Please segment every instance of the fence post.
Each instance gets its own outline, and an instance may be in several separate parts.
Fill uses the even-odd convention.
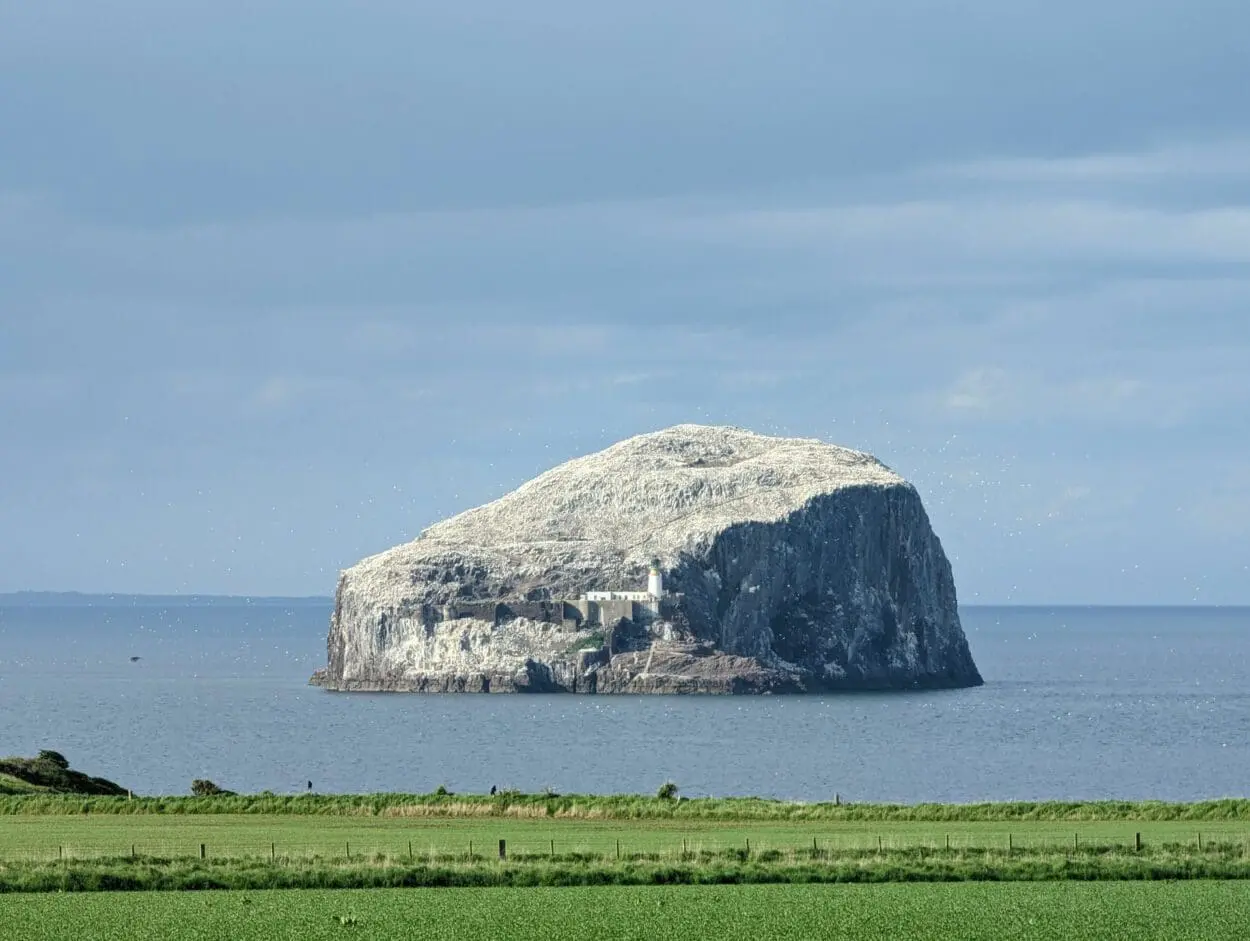
[[[1202,840],[1202,835],[1200,830],[1197,835],[1198,839],[1198,848],[1201,852],[1203,847]]]
[[[813,853],[815,856],[818,852],[817,838],[813,836]]]
[[[748,837],[746,840],[746,854],[749,859],[749,857],[751,852],[750,847],[750,842]]]
[[[348,840],[345,844],[346,848],[346,857],[349,861],[351,857],[350,850],[350,843]]]
[[[58,858],[59,860],[63,859],[63,846],[58,846]]]
[[[473,842],[471,839],[469,842],[469,857],[471,861],[474,855],[473,848]]]
[[[950,851],[950,837],[948,833],[945,837],[945,846],[946,850]]]
[[[880,834],[878,837],[878,849],[879,855],[883,850],[883,839]]]
[[[1012,835],[1008,832],[1008,853],[1010,854],[1013,849],[1013,840]]]
[[[200,845],[200,857],[202,860],[206,858],[206,844],[202,843]]]
[[[136,858],[136,849],[135,844],[132,844],[132,860]]]
[[[506,851],[506,842],[503,838],[499,840],[498,851],[499,859],[505,860],[507,856]]]
[[[276,843],[271,841],[271,862],[276,861]]]
[[[616,857],[618,861],[620,858],[620,842],[619,837],[616,841]]]
[[[412,842],[410,839],[408,842],[409,857],[411,861],[413,858],[413,853]]]
[[[1135,851],[1140,852],[1142,848],[1141,832],[1137,832],[1135,835]]]
[[[553,838],[550,842],[550,854],[553,859],[555,855],[554,846],[554,842]]]

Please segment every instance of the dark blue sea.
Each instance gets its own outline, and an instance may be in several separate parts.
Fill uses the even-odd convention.
[[[86,604],[0,604],[0,754],[33,754],[42,747],[62,751],[75,766],[147,794],[184,794],[197,776],[240,791],[299,792],[310,779],[321,792],[487,790],[492,786],[565,792],[650,792],[671,779],[688,795],[760,795],[809,800],[884,801],[1139,798],[1188,800],[1250,793],[1250,608],[967,608],[961,613],[974,657],[987,682],[982,688],[954,691],[800,697],[433,696],[329,693],[305,685],[310,672],[323,664],[330,602],[118,600]]]

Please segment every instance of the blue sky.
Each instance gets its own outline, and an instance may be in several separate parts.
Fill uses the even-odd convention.
[[[961,601],[989,603],[1250,603],[1250,95],[1250,6],[1237,2],[713,3],[349,3],[0,0],[0,570],[0,588],[328,595],[342,566],[413,536],[427,523],[501,494],[543,469],[626,436],[684,421],[728,423],[867,449],[917,483],[954,565]]]

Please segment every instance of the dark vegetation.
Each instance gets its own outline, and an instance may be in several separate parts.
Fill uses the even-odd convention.
[[[237,796],[235,792],[224,789],[219,786],[212,781],[207,779],[196,779],[192,781],[191,789],[192,795],[199,797],[210,797]]]
[[[638,795],[580,795],[526,794],[505,788],[492,795],[440,793],[428,794],[298,795],[216,795],[208,797],[150,797],[126,799],[124,790],[103,782],[123,796],[70,796],[45,790],[0,797],[0,814],[280,814],[340,816],[479,817],[558,817],[615,820],[784,821],[1004,822],[1009,821],[1250,821],[1250,799],[1232,798],[1192,803],[1169,803],[1153,801],[1041,802],[894,805],[839,802],[804,803],[748,798],[667,798]]]
[[[1189,845],[1152,846],[1135,852],[1121,847],[1088,847],[1067,852],[1045,849],[993,850],[955,849],[765,851],[725,850],[683,854],[679,859],[661,854],[637,854],[618,860],[592,855],[518,856],[503,863],[489,856],[419,857],[420,861],[382,856],[349,860],[261,858],[212,860],[129,857],[84,861],[7,863],[0,867],[0,892],[22,892],[320,888],[485,887],[785,883],[849,883],[1250,879],[1250,858],[1242,844],[1210,844],[1200,851]]]
[[[92,777],[70,768],[68,760],[57,751],[43,750],[34,758],[9,757],[0,759],[0,795],[44,794],[122,796],[127,795],[128,791],[113,782],[100,778]]]

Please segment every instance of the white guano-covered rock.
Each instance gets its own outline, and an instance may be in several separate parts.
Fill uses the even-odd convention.
[[[548,471],[500,499],[431,526],[415,540],[362,561],[341,574],[328,643],[328,665],[313,681],[332,689],[453,691],[734,692],[975,685],[981,682],[960,626],[950,567],[913,487],[870,455],[813,440],[769,437],[734,428],[683,425],[630,439]],[[608,631],[562,617],[559,602],[596,590],[644,588],[651,559],[660,559],[668,589],[681,595],[660,622]]]

